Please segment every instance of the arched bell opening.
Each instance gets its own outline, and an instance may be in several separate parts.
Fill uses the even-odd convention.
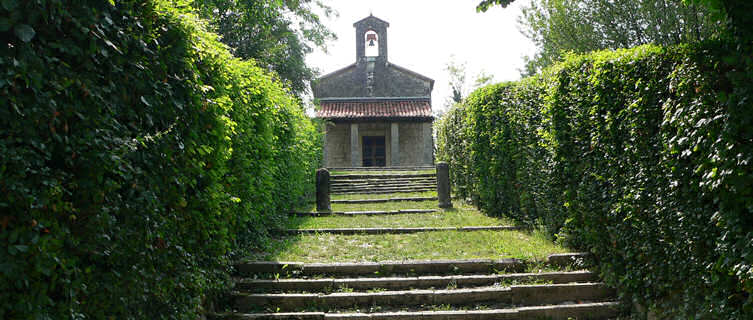
[[[375,57],[379,56],[379,43],[378,34],[374,30],[370,30],[365,33],[365,56],[370,57]]]

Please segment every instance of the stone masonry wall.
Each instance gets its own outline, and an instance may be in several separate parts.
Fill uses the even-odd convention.
[[[432,165],[433,144],[431,133],[431,123],[425,122],[399,122],[399,136],[400,166]],[[351,123],[328,123],[327,128],[327,134],[325,140],[325,167],[351,167],[350,129]],[[362,148],[361,144],[364,136],[385,136],[386,164],[390,165],[392,157],[390,146],[391,137],[390,122],[370,122],[368,123],[359,123],[359,144],[358,148]],[[362,163],[359,159],[358,163]]]
[[[431,81],[417,76],[416,75],[389,64],[377,64],[374,69],[373,92],[373,97],[404,97],[427,96],[431,96]],[[340,97],[364,97],[368,96],[366,85],[366,77],[365,64],[357,64],[317,80],[312,85],[315,98]]]
[[[399,124],[400,161],[401,159],[400,166],[407,166],[429,165],[433,164],[430,156],[427,160],[426,153],[426,147],[423,141],[427,141],[428,147],[432,149],[431,134],[430,130],[428,137],[426,134],[425,123],[413,122],[403,122]],[[428,122],[426,125],[431,126]],[[425,136],[427,140],[423,140]]]
[[[325,142],[326,155],[325,164],[326,167],[350,167],[350,125],[346,123],[332,124],[331,122],[327,127]]]

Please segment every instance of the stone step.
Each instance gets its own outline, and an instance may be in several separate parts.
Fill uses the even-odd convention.
[[[328,167],[327,169],[331,171],[416,171],[431,170],[435,170],[435,166],[393,166],[389,167]]]
[[[427,186],[432,186],[436,187],[436,182],[408,183],[410,182],[400,182],[396,183],[386,183],[382,184],[378,183],[370,184],[347,184],[331,185],[329,189],[340,188],[358,188],[381,187],[404,187]]]
[[[330,180],[335,181],[355,179],[392,179],[396,178],[400,179],[409,178],[436,178],[436,173],[420,173],[418,174],[356,174],[336,175],[330,176]]]
[[[502,271],[513,272],[521,272],[525,267],[525,263],[517,259],[502,259],[498,260],[486,259],[468,259],[464,260],[439,260],[405,261],[365,262],[330,263],[306,263],[294,262],[260,261],[239,262],[234,264],[239,276],[247,276],[257,274],[292,274],[304,276],[332,275],[349,277],[400,274],[426,275],[447,274],[488,274]]]
[[[544,319],[555,320],[578,319],[610,319],[618,316],[620,307],[619,302],[608,301],[574,304],[567,304],[544,306],[535,306],[500,309],[476,310],[467,310],[396,312],[364,313],[329,313],[319,312],[285,313],[241,314],[230,314],[212,315],[213,319],[221,320],[291,320],[295,319],[306,320],[433,320],[524,320]]]
[[[597,275],[589,271],[573,271],[567,272],[519,273],[480,275],[423,276],[415,277],[350,278],[290,279],[239,279],[236,283],[236,289],[242,291],[307,292],[322,292],[339,288],[348,288],[353,290],[362,291],[376,289],[401,290],[435,288],[446,288],[451,285],[460,288],[492,286],[499,283],[524,282],[550,282],[556,284],[580,282],[593,282],[598,280]]]
[[[396,183],[394,184],[374,184],[352,185],[348,185],[330,186],[329,189],[331,191],[347,189],[372,189],[395,188],[436,188],[438,184],[434,183]]]
[[[436,187],[431,188],[419,188],[400,190],[372,190],[350,191],[345,191],[331,192],[331,194],[379,194],[402,193],[416,193],[421,192],[436,191]]]
[[[377,199],[362,199],[340,200],[331,200],[331,203],[350,204],[378,203],[392,202],[407,201],[436,201],[439,199],[436,197],[393,197],[395,198]]]
[[[594,264],[593,257],[592,253],[584,252],[577,252],[573,253],[552,254],[547,257],[547,264],[554,266],[561,268],[589,266]]]
[[[372,174],[368,173],[366,174],[354,174],[340,175],[330,176],[330,180],[333,181],[345,182],[350,181],[374,181],[397,180],[413,180],[436,179],[436,173],[414,173],[392,174]]]
[[[436,209],[402,209],[404,210],[384,211],[358,211],[336,212],[295,212],[290,214],[301,216],[330,216],[334,215],[349,216],[359,216],[382,215],[412,214],[436,213],[441,211]]]
[[[515,226],[469,226],[465,227],[426,227],[404,228],[330,228],[308,229],[289,229],[284,231],[289,235],[304,234],[321,234],[325,233],[346,235],[365,234],[408,234],[426,232],[440,232],[455,231],[459,232],[482,231],[508,231],[521,229],[521,227]]]
[[[339,185],[330,185],[330,191],[335,190],[341,189],[362,188],[381,188],[404,187],[432,187],[436,188],[437,185],[436,182],[429,182],[425,183],[404,183],[386,184],[350,185],[345,184]]]
[[[330,190],[349,188],[362,188],[385,187],[436,187],[436,182],[424,182],[420,183],[404,182],[398,182],[394,183],[386,183],[382,184],[378,183],[372,184],[340,184],[330,185]]]
[[[331,181],[330,185],[346,185],[369,184],[379,184],[402,183],[436,183],[436,178],[408,178],[406,179],[363,179],[343,180],[339,180]]]
[[[393,191],[397,192],[401,191],[420,190],[432,190],[437,191],[437,185],[427,185],[425,186],[409,186],[397,187],[399,186],[383,187],[378,186],[372,187],[358,187],[348,188],[350,187],[342,188],[333,188],[329,190],[330,193],[345,192],[375,191]]]
[[[438,190],[436,185],[425,185],[423,186],[383,186],[361,187],[349,187],[331,188],[329,193],[346,192],[374,191],[402,191],[419,190],[429,189],[434,191]]]
[[[517,285],[507,287],[491,287],[464,289],[440,290],[419,290],[368,292],[348,292],[325,294],[308,293],[298,294],[273,294],[265,293],[261,294],[239,293],[234,294],[234,305],[236,310],[245,311],[261,308],[268,308],[281,311],[292,311],[315,307],[327,310],[344,309],[356,307],[382,306],[397,307],[408,307],[426,305],[440,305],[463,306],[484,303],[488,303],[523,306],[531,306],[583,301],[601,301],[613,298],[615,292],[601,283],[570,283],[566,284]]]
[[[358,188],[350,189],[334,190],[329,193],[331,194],[362,194],[377,193],[381,194],[394,193],[412,193],[419,192],[436,191],[436,186],[432,187],[423,187],[401,188]]]

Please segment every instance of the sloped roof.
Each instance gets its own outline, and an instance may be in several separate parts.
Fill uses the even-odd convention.
[[[418,100],[410,99],[402,100],[392,99],[386,100],[371,99],[367,100],[327,100],[320,102],[320,108],[316,113],[316,117],[334,120],[373,120],[377,119],[390,120],[433,120],[431,106],[428,100]]]
[[[370,14],[369,16],[358,21],[353,24],[353,26],[356,26],[367,21],[367,20],[372,21],[374,21],[383,24],[388,27],[389,27],[389,23],[387,22],[372,15],[374,14]]]

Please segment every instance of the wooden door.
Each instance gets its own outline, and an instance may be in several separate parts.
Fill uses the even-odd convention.
[[[386,166],[386,159],[385,136],[364,136],[362,142],[363,167],[373,167],[375,166],[382,167]]]

